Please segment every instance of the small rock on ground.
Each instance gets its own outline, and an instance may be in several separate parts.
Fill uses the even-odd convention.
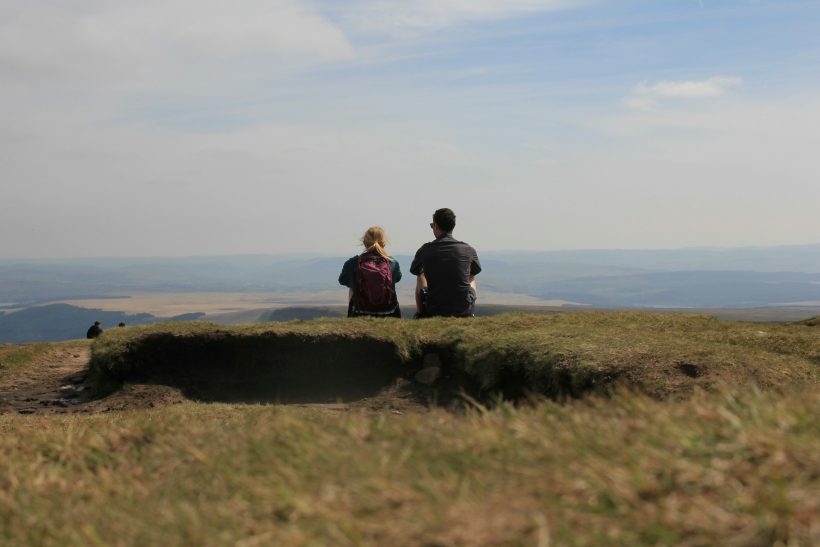
[[[416,382],[427,385],[433,384],[437,380],[441,374],[441,367],[429,366],[431,367],[425,367],[415,374],[414,378]]]
[[[422,368],[435,367],[441,368],[441,361],[439,355],[435,353],[429,353],[423,356]]]

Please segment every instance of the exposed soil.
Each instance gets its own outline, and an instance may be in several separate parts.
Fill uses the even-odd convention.
[[[39,414],[85,414],[134,409],[145,409],[179,403],[186,400],[257,403],[276,403],[338,411],[352,410],[391,411],[395,414],[424,411],[432,405],[445,405],[453,408],[460,407],[463,402],[446,384],[446,379],[437,386],[424,386],[405,378],[393,378],[374,389],[364,389],[351,383],[332,393],[323,388],[314,393],[303,388],[295,392],[263,394],[257,391],[227,387],[196,385],[188,386],[172,385],[152,379],[141,383],[127,383],[113,393],[99,394],[89,376],[90,349],[86,347],[59,347],[48,351],[22,367],[0,378],[0,413]]]
[[[89,349],[85,347],[59,347],[51,350],[22,367],[0,378],[0,413],[45,414],[97,413],[117,410],[150,408],[155,406],[177,403],[185,399],[178,390],[167,386],[153,385],[129,385],[103,398],[98,398],[88,375]]]
[[[132,344],[113,362],[98,367],[97,371],[112,388],[125,384],[159,384],[176,388],[185,398],[205,402],[281,404],[381,410],[425,409],[431,406],[457,407],[467,400],[458,395],[462,388],[471,394],[475,391],[470,381],[452,367],[448,367],[447,348],[430,346],[410,359],[401,356],[392,342],[356,336],[329,335],[314,337],[290,333],[281,335],[237,336],[222,332],[200,337],[175,336],[166,332],[141,337],[139,342]],[[439,373],[432,381],[414,380],[423,367],[439,369]],[[426,357],[434,357],[440,367],[428,367]]]

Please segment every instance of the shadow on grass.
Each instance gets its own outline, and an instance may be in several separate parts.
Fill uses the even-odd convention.
[[[501,400],[520,401],[535,396],[558,400],[581,397],[589,392],[606,393],[618,374],[580,365],[572,354],[541,350],[535,354],[516,344],[496,344],[489,337],[490,347],[466,342],[459,336],[418,337],[408,343],[357,333],[295,333],[291,332],[235,333],[223,330],[181,334],[166,332],[146,333],[117,343],[113,349],[93,353],[91,367],[99,395],[103,396],[120,388],[124,382],[177,387],[186,397],[200,401],[278,403],[292,404],[350,402],[389,396],[427,405],[447,406],[463,396],[486,404]],[[431,386],[412,381],[430,354],[435,354],[440,372]]]
[[[403,354],[394,343],[369,337],[337,335],[311,336],[292,334],[234,335],[222,332],[214,335],[184,336],[162,333],[152,334],[139,338],[104,364],[91,362],[97,397],[104,397],[121,387],[124,382],[172,386],[179,389],[187,398],[208,402],[232,402],[302,404],[350,403],[382,396],[386,393],[413,403],[435,406],[452,406],[454,401],[463,401],[464,397],[485,403],[524,400],[534,395],[557,399],[582,396],[586,391],[600,387],[585,377],[583,382],[564,371],[553,369],[553,363],[544,363],[542,369],[547,380],[528,377],[524,368],[510,366],[515,356],[494,352],[484,356],[481,363],[468,363],[458,347],[444,343],[421,345],[409,354]],[[432,386],[415,383],[412,378],[423,367],[424,355],[435,354],[441,367],[440,377]],[[482,387],[479,372],[495,371],[493,382]]]
[[[256,336],[213,336],[181,337],[156,333],[144,338],[129,348],[118,362],[102,371],[98,366],[94,368],[101,385],[100,393],[110,392],[124,381],[167,385],[179,388],[186,397],[203,401],[238,402],[315,403],[349,402],[375,396],[418,369],[417,363],[401,359],[392,343],[370,339],[338,336],[310,337],[296,335]]]

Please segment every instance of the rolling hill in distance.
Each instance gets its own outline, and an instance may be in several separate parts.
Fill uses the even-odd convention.
[[[806,308],[806,317],[820,305],[820,244],[726,249],[712,248],[669,250],[598,250],[530,252],[479,252],[484,270],[479,277],[479,294],[492,292],[494,305],[515,304],[520,308],[520,296],[572,306],[607,308],[743,309],[781,307]],[[337,280],[344,256],[243,255],[231,256],[162,258],[92,258],[53,260],[0,260],[0,342],[65,339],[78,336],[78,326],[101,316],[99,311],[42,306],[64,301],[108,299],[138,294],[198,293],[299,293],[306,296],[340,290]],[[303,309],[309,298],[290,311],[252,311],[236,316],[246,321],[291,319],[326,314],[335,315],[340,311],[317,298],[316,305],[325,305],[324,312]],[[121,321],[136,325],[161,320],[154,315],[107,312],[112,314],[108,325]],[[414,281],[408,271],[412,256],[397,255],[406,278],[400,283],[400,294],[406,301]],[[191,318],[190,311],[182,309],[162,319]]]

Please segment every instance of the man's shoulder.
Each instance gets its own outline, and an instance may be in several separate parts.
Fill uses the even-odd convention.
[[[421,245],[416,252],[416,257],[420,257],[424,255],[424,253],[430,249],[436,242],[437,241],[430,241],[432,242],[427,242]]]
[[[460,247],[467,249],[471,251],[475,252],[475,248],[467,242],[459,240],[454,240],[454,243]]]
[[[423,244],[417,251],[417,255],[421,254],[428,250],[440,247],[446,248],[453,245],[475,251],[474,247],[468,243],[457,239],[449,235],[437,239]]]

